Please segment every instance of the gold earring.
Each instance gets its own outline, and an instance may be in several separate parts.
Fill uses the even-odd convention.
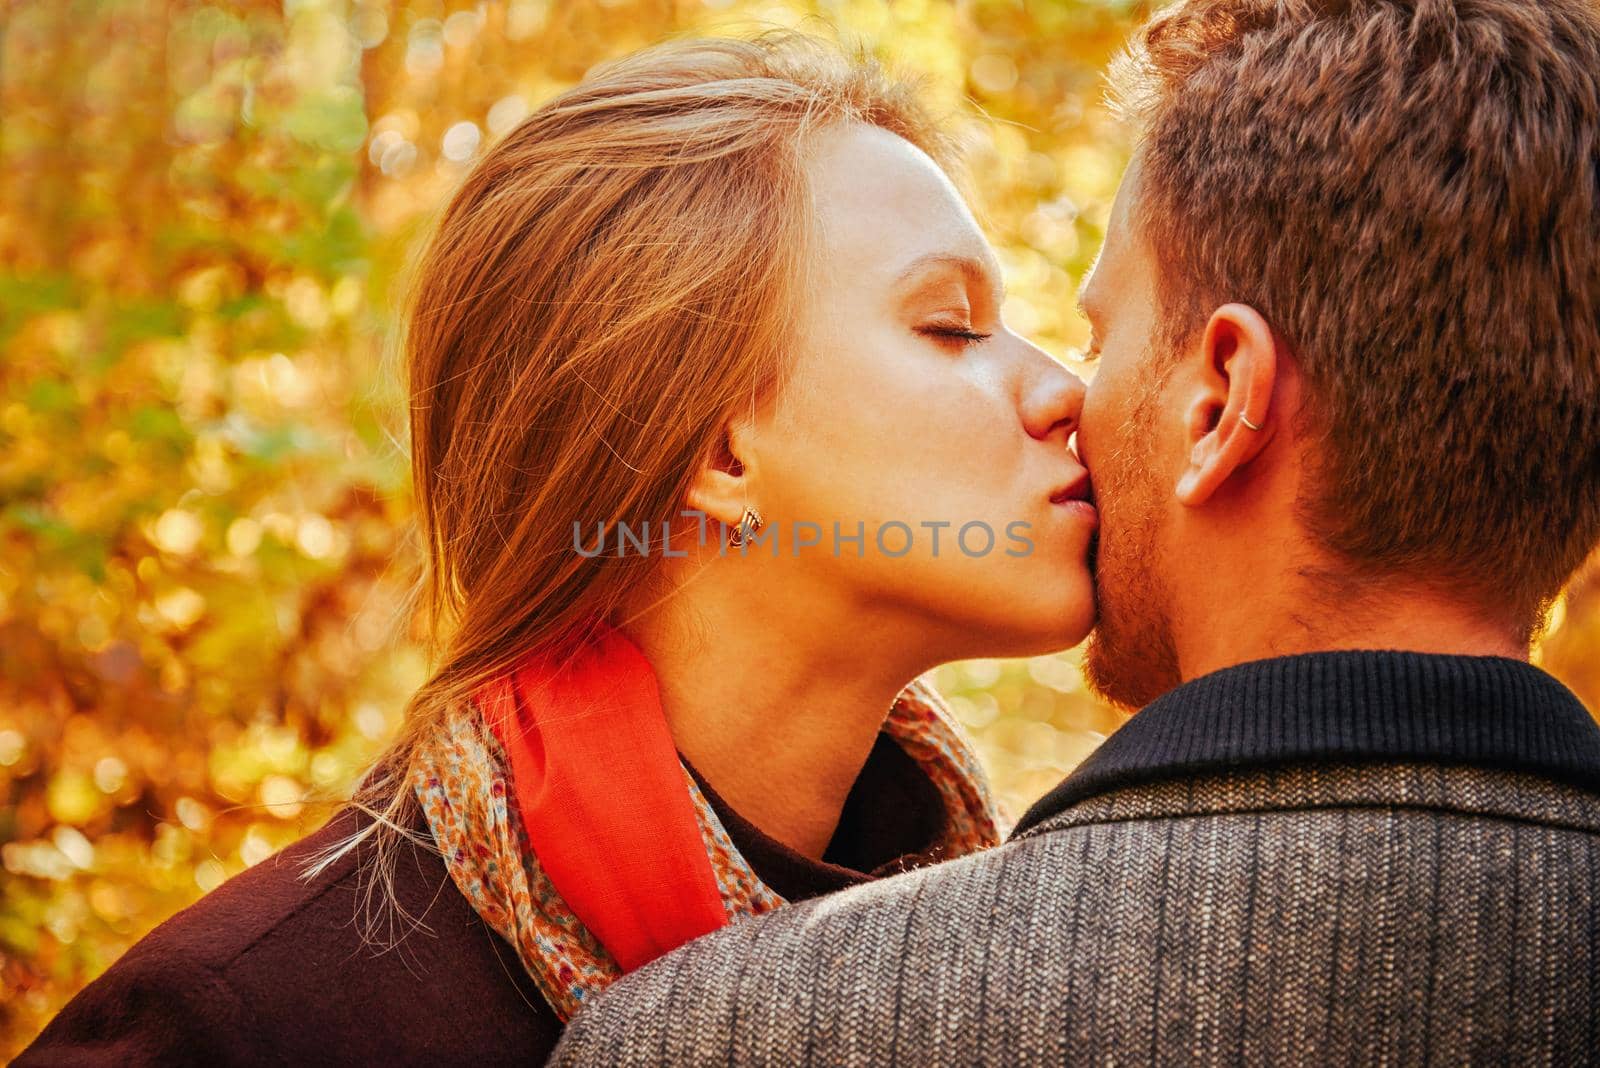
[[[758,531],[764,524],[764,520],[757,511],[747,506],[739,523],[731,532],[729,538],[729,545],[736,547],[740,547],[744,545],[748,537]]]

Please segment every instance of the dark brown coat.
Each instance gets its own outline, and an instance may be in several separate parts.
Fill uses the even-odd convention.
[[[387,953],[363,942],[354,921],[366,890],[356,854],[348,854],[309,883],[298,880],[301,860],[369,818],[345,807],[318,831],[248,869],[160,925],[74,998],[15,1063],[22,1068],[62,1065],[472,1064],[540,1064],[559,1038],[560,1024],[509,946],[482,921],[458,891],[436,853],[405,843],[396,867],[395,888],[402,907],[428,927],[410,931]],[[796,901],[859,883],[917,861],[944,826],[937,791],[896,744],[882,736],[844,809],[839,830],[822,863],[801,856],[747,823],[700,780],[735,843],[765,881],[785,897]]]

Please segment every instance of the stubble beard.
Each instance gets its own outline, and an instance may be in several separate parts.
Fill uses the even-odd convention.
[[[1109,459],[1110,470],[1097,472],[1096,498],[1102,512],[1099,537],[1092,559],[1099,619],[1086,647],[1084,663],[1086,681],[1103,699],[1126,709],[1138,709],[1182,682],[1173,635],[1170,602],[1161,551],[1161,514],[1158,479],[1149,446],[1153,398],[1146,394],[1130,419],[1124,441],[1145,443],[1146,447],[1125,449]]]

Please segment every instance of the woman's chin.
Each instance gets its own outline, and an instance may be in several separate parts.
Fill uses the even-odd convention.
[[[981,622],[975,621],[973,628],[974,644],[984,646],[984,651],[971,653],[971,657],[1028,657],[1064,651],[1085,641],[1096,622],[1092,583],[1085,581],[1081,590],[1070,591],[1049,603],[1040,604],[1037,593],[1025,599],[1014,599],[997,607],[997,617]]]
[[[1042,655],[1064,651],[1081,643],[1087,638],[1093,627],[1094,621],[1093,613],[1089,612],[1085,617],[1076,612],[1060,624],[1041,633],[1031,649],[1013,655],[1030,656]]]

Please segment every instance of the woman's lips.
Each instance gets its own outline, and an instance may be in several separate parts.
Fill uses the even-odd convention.
[[[1098,524],[1098,513],[1092,501],[1092,490],[1088,474],[1085,472],[1072,482],[1052,492],[1049,499],[1053,505],[1069,510],[1094,523]]]
[[[1090,481],[1087,472],[1083,472],[1070,483],[1050,493],[1050,501],[1054,504],[1065,504],[1073,502],[1088,504],[1092,507],[1092,494]]]

